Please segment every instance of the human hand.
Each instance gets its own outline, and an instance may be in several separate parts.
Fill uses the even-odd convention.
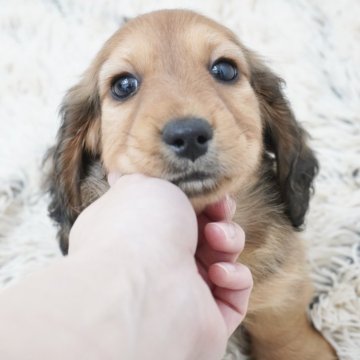
[[[239,226],[230,222],[229,199],[210,206],[197,218],[186,196],[175,186],[162,180],[135,175],[121,177],[108,192],[80,215],[71,232],[69,257],[96,249],[97,262],[112,271],[106,282],[113,287],[119,289],[117,309],[125,307],[127,323],[121,316],[113,316],[112,331],[124,340],[122,327],[133,329],[129,343],[137,343],[136,349],[126,349],[135,358],[210,359],[220,359],[225,350],[227,339],[244,317],[252,284],[251,274],[245,267],[235,262],[244,245],[244,234]],[[121,288],[127,291],[125,304]],[[101,333],[96,338],[101,341]],[[116,297],[111,303],[116,304]]]
[[[236,262],[245,245],[245,233],[239,225],[231,221],[235,213],[236,207],[235,201],[229,197],[209,206],[198,216],[198,244],[195,256],[200,274],[209,286],[216,302],[223,317],[228,331],[229,337],[242,321],[246,314],[249,299],[253,284],[252,276],[249,269],[245,266]]]

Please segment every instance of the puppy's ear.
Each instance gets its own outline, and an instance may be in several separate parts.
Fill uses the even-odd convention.
[[[50,216],[60,225],[60,229],[59,233],[61,250],[66,254],[68,247],[68,235],[71,227],[82,208],[82,204],[80,188],[80,181],[85,175],[87,162],[96,157],[100,152],[100,101],[95,77],[90,69],[85,75],[80,83],[69,90],[64,99],[60,111],[62,121],[61,126],[58,132],[56,145],[50,150],[48,158],[51,162],[51,173],[49,177],[49,188],[51,196],[51,202],[49,208]]]
[[[313,180],[318,171],[318,163],[312,151],[307,144],[307,134],[296,120],[288,102],[282,90],[284,82],[257,59],[254,57],[250,60],[251,72],[251,83],[259,99],[261,112],[264,123],[264,141],[266,151],[273,154],[276,162],[276,176],[285,210],[286,214],[295,228],[299,228],[304,222],[305,214],[308,208],[312,185]]]

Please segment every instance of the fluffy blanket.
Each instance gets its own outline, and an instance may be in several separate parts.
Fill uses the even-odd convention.
[[[44,266],[60,256],[55,237],[55,229],[47,215],[48,198],[41,193],[42,162],[43,154],[52,143],[59,124],[57,109],[65,90],[74,83],[102,44],[118,27],[125,17],[131,17],[153,9],[178,7],[195,9],[229,26],[244,40],[245,44],[261,53],[269,63],[287,82],[287,92],[298,118],[311,133],[312,142],[321,164],[321,171],[317,179],[315,192],[303,237],[309,246],[308,258],[317,292],[310,314],[316,326],[333,344],[342,360],[360,360],[360,92],[360,28],[359,24],[360,2],[356,0],[333,1],[287,0],[270,1],[260,0],[210,0],[206,1],[136,0],[79,1],[65,0],[0,0],[0,41],[1,45],[0,74],[0,285],[4,287],[14,283],[33,270]],[[240,355],[234,349],[227,359],[239,359]]]

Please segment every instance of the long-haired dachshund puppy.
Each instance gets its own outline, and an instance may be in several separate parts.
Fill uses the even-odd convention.
[[[306,310],[313,294],[306,268],[303,246],[296,233],[302,227],[309,200],[312,182],[318,167],[314,154],[308,146],[306,133],[297,122],[283,93],[281,79],[268,69],[253,52],[243,46],[231,31],[209,19],[192,12],[167,10],[150,13],[129,21],[106,42],[79,83],[68,91],[61,108],[62,122],[55,147],[51,150],[52,168],[50,179],[51,204],[50,214],[60,226],[59,236],[62,252],[67,253],[69,231],[77,216],[83,209],[107,190],[106,174],[112,170],[124,174],[137,172],[171,181],[185,192],[197,210],[229,193],[237,199],[236,221],[244,228],[248,240],[239,260],[251,269],[255,284],[244,326],[250,337],[253,357],[262,360],[327,360],[336,358],[333,350],[307,319]]]

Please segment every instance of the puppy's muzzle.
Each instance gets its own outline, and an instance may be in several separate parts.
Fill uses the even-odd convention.
[[[201,156],[206,154],[208,150],[210,141],[213,137],[213,130],[208,122],[199,118],[181,118],[170,121],[163,129],[162,138],[163,142],[168,146],[175,155],[181,158],[189,159],[193,162]]]
[[[204,119],[193,117],[176,118],[168,122],[164,127],[162,133],[162,140],[168,151],[165,152],[165,156],[167,167],[165,178],[181,188],[189,197],[194,197],[214,192],[218,186],[219,176],[219,166],[216,151],[212,143],[213,141],[214,132],[210,124]]]

